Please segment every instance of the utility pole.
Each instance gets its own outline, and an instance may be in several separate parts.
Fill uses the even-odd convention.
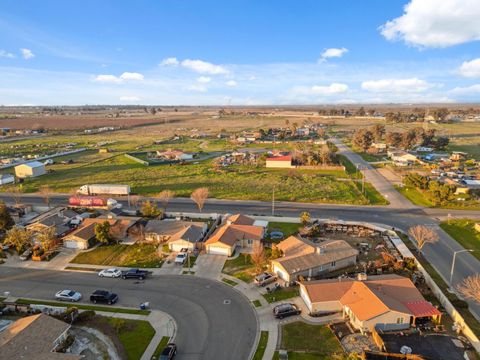
[[[273,186],[272,193],[272,216],[274,216],[275,208],[275,186]]]

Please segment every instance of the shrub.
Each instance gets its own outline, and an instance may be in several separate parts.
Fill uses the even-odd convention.
[[[87,310],[82,312],[77,316],[76,321],[81,323],[90,321],[94,318],[96,314],[95,311],[91,310]]]

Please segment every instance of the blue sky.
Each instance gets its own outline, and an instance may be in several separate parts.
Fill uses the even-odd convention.
[[[195,1],[166,0],[158,1],[63,1],[3,0],[0,4],[0,104],[59,104],[145,104],[226,105],[371,103],[478,102],[480,98],[480,8],[477,0],[434,0],[302,1],[267,0]]]

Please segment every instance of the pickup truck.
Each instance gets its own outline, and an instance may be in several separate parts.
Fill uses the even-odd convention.
[[[131,278],[143,280],[144,279],[149,275],[152,273],[149,271],[137,269],[129,269],[131,270],[123,271],[122,270],[121,274],[122,279],[129,279]]]

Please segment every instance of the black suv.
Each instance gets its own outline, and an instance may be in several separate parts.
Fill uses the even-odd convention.
[[[95,292],[90,295],[90,301],[94,303],[101,302],[106,303],[110,305],[116,303],[118,300],[118,295],[105,290],[96,290]]]
[[[291,316],[298,315],[302,312],[301,311],[295,304],[285,303],[284,303],[274,307],[273,311],[275,318],[281,319],[285,317]]]
[[[176,344],[172,343],[169,343],[163,350],[160,355],[159,360],[170,360],[174,358],[177,352],[177,348]]]

